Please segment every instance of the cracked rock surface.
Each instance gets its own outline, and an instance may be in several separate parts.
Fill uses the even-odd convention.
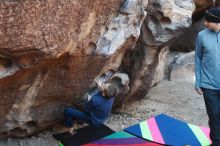
[[[177,37],[179,42],[184,42],[185,37],[181,36],[193,32],[192,38],[195,37],[194,29],[198,30],[197,23],[201,23],[200,15],[211,6],[215,5],[219,6],[219,1],[197,0],[84,0],[37,0],[33,1],[25,0],[5,0],[0,2],[0,138],[17,137],[25,137],[34,135],[48,128],[61,121],[64,107],[71,106],[80,101],[83,95],[96,77],[109,69],[113,69],[119,72],[127,74],[129,79],[129,94],[123,99],[124,104],[144,97],[150,92],[151,88],[159,84],[164,77],[165,62],[170,49],[175,50],[192,50],[192,42],[185,48],[184,44],[178,49],[181,43],[175,44]],[[116,103],[119,108],[123,106],[122,103]]]

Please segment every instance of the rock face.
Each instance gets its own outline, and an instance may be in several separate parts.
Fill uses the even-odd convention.
[[[157,85],[163,77],[165,62],[169,47],[171,43],[190,27],[191,21],[191,16],[194,9],[194,5],[192,0],[85,0],[73,0],[69,1],[57,0],[32,1],[6,0],[0,2],[0,96],[0,137],[23,137],[31,135],[43,130],[62,120],[62,114],[64,107],[73,105],[82,99],[83,95],[96,77],[109,69],[113,69],[128,75],[129,79],[129,93],[122,101],[129,101],[144,97],[148,92],[151,87]],[[196,11],[193,16],[198,13],[200,13],[199,9],[205,4],[198,0],[196,2]],[[120,101],[117,106],[121,106]]]
[[[176,56],[175,57],[169,66],[169,80],[177,80],[175,79],[186,81],[194,81],[194,71],[195,73],[194,65],[195,67],[194,63],[195,53],[193,50],[192,52],[178,55]]]
[[[0,137],[21,137],[28,136],[47,128],[62,119],[63,108],[72,105],[79,100],[95,77],[109,68],[116,69],[119,65],[124,53],[130,48],[132,48],[139,36],[141,26],[146,14],[145,9],[147,5],[147,0],[83,0],[79,1],[75,0],[69,1],[54,0],[36,1],[1,1],[0,4],[0,90]]]
[[[204,20],[203,18],[206,10],[207,10],[214,6],[217,7],[219,7],[220,5],[220,1],[218,0],[212,1],[214,0],[194,0],[196,8],[195,9],[192,15],[192,19],[193,23],[185,32],[170,45],[170,50],[173,51],[189,52],[194,50],[195,46],[195,42],[198,32],[199,32],[205,28],[204,23],[203,25]]]
[[[168,44],[173,38],[178,37],[181,33],[185,31],[186,28],[190,26],[191,22],[191,17],[193,8],[192,1],[188,0],[181,1],[175,0],[159,0],[155,1],[151,0],[149,2],[147,10],[148,14],[144,24],[146,26],[142,28],[143,35],[142,39],[147,45],[152,46],[161,46],[165,44]],[[180,3],[183,3],[188,3],[189,6],[182,7],[185,6]],[[146,33],[150,31],[150,34]]]
[[[175,41],[171,43],[170,48],[171,51],[188,52],[193,51],[195,47],[195,43],[196,39],[198,33],[205,28],[204,24],[203,23],[204,20],[202,19],[200,20],[199,20],[192,24],[179,38],[175,39]]]
[[[169,50],[169,45],[175,38],[179,36],[190,26],[191,22],[191,17],[193,9],[193,2],[187,0],[183,1],[173,0],[149,0],[147,8],[147,15],[142,26],[141,30],[141,34],[134,48],[126,52],[125,56],[123,59],[122,65],[120,66],[120,70],[127,73],[130,78],[130,85],[131,89],[130,94],[128,97],[128,100],[133,100],[144,97],[148,93],[150,88],[156,85],[163,79],[164,75],[164,69],[166,60],[166,56]]]

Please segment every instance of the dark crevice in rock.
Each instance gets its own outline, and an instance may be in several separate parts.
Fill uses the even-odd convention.
[[[96,51],[97,47],[97,45],[95,43],[91,42],[89,44],[85,49],[85,53],[90,55],[94,55]]]
[[[18,136],[22,137],[26,135],[27,135],[28,131],[27,133],[27,129],[22,129],[21,127],[17,127],[13,129],[8,132],[9,135],[20,135]]]
[[[36,121],[29,121],[26,123],[26,127],[31,128],[36,128],[38,125]]]
[[[166,17],[163,17],[160,19],[161,23],[166,24],[170,24],[171,22],[170,18]]]
[[[4,78],[11,75],[15,73],[19,70],[20,70],[19,68],[10,57],[6,56],[7,55],[0,54],[0,79],[3,78]]]

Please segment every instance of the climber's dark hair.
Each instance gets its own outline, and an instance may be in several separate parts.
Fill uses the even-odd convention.
[[[117,93],[117,89],[116,88],[113,84],[107,83],[108,84],[104,84],[102,88],[102,92],[104,93],[104,97],[108,99],[112,97],[116,96]]]

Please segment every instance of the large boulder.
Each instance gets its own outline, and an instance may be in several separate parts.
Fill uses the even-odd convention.
[[[142,26],[141,30],[141,34],[137,42],[135,47],[127,51],[123,60],[120,70],[127,73],[130,78],[130,84],[131,90],[129,95],[127,99],[132,100],[143,97],[149,92],[150,88],[158,84],[164,77],[164,71],[166,59],[166,56],[169,51],[169,46],[174,39],[179,37],[191,24],[191,16],[194,8],[193,1],[189,0],[179,1],[181,0],[149,0],[147,8],[147,15]]]
[[[191,24],[191,16],[194,9],[194,5],[192,0],[148,0],[107,0],[83,0],[79,1],[75,0],[68,1],[58,0],[31,1],[25,0],[21,1],[17,0],[6,0],[0,2],[0,101],[0,137],[7,137],[11,136],[22,137],[31,135],[43,130],[62,120],[62,114],[64,107],[73,105],[82,100],[83,95],[96,77],[110,69],[113,69],[129,76],[129,91],[123,101],[132,100],[139,98],[143,98],[153,86],[157,85],[163,78],[166,59],[170,44],[178,38]],[[121,104],[116,103],[120,108]]]
[[[142,23],[146,15],[145,9],[147,5],[147,0],[78,0],[69,1],[57,0],[31,1],[8,0],[0,2],[0,86],[0,137],[21,137],[28,136],[47,128],[61,120],[64,107],[72,105],[78,101],[86,91],[97,75],[101,74],[110,68],[117,70],[124,55],[128,49],[132,48],[139,36]]]
[[[168,44],[175,38],[176,38],[186,30],[191,24],[191,17],[193,9],[193,2],[190,0],[178,1],[180,0],[150,0],[147,9],[148,14],[145,20],[144,26],[142,28],[143,35],[141,37],[143,42],[149,46],[162,46]],[[185,6],[180,4],[185,2],[189,4]]]
[[[170,44],[170,50],[172,51],[185,52],[189,52],[194,50],[195,48],[195,44],[196,38],[198,33],[206,27],[204,26],[203,21],[205,20],[201,19],[197,21],[190,26],[183,34]]]
[[[194,50],[195,48],[195,44],[196,38],[198,33],[205,28],[204,24],[204,17],[205,11],[215,6],[218,7],[220,6],[220,2],[219,0],[213,1],[215,0],[194,0],[195,6],[195,10],[193,11],[192,18],[193,23],[192,24],[182,35],[173,41],[171,45],[170,46],[170,50],[172,51],[189,52]]]

